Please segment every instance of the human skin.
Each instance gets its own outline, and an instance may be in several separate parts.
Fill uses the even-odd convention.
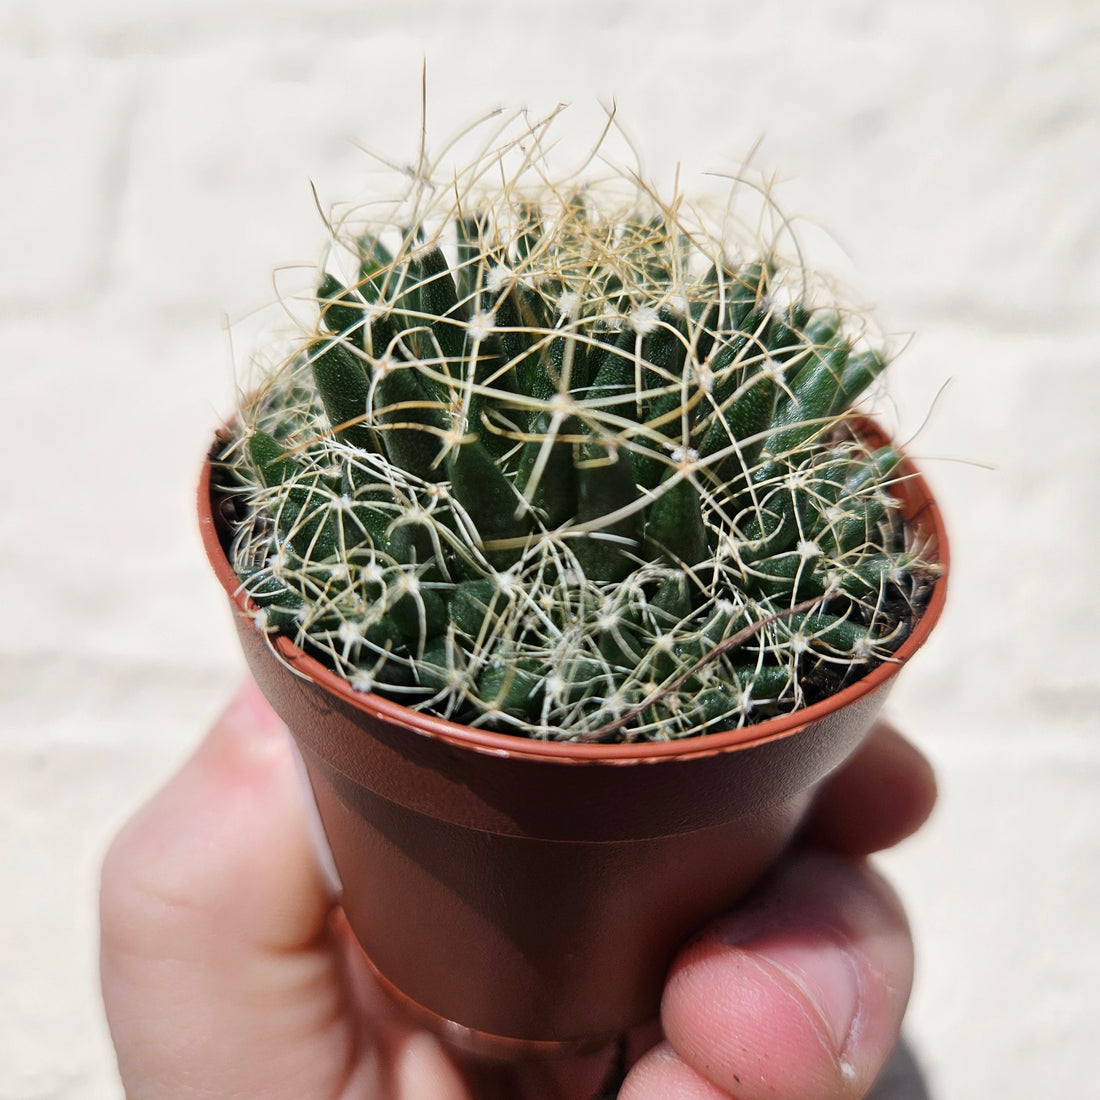
[[[246,682],[190,759],[119,832],[104,861],[101,896],[101,977],[105,1007],[128,1100],[505,1100],[588,1100],[607,1071],[610,1052],[549,1067],[502,1070],[461,1062],[430,1035],[398,1016],[373,985],[364,959],[317,867],[287,732],[253,685]],[[935,780],[924,758],[892,728],[880,723],[857,754],[823,786],[799,844],[737,910],[717,917],[685,946],[669,970],[659,1028],[632,1037],[632,1068],[619,1094],[622,1100],[851,1100],[864,1095],[897,1039],[912,979],[912,942],[899,900],[864,858],[912,833],[926,818],[935,800]]]

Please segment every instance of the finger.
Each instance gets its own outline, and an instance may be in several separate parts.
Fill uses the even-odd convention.
[[[805,838],[809,843],[846,855],[861,856],[890,847],[916,831],[930,815],[936,800],[936,780],[930,764],[917,749],[889,724],[879,722],[861,748],[828,781],[819,794],[805,831]]]
[[[685,949],[673,965],[661,1008],[667,1044],[652,1051],[633,1068],[622,1095],[625,1100],[648,1100],[673,1095],[710,1100],[726,1094],[745,1100],[797,1097],[801,1100],[853,1100],[864,1095],[896,1042],[912,979],[912,948],[904,915],[892,891],[866,866],[821,853],[804,853],[784,864],[744,908],[713,923]]]
[[[345,1011],[342,978],[326,932],[330,905],[316,867],[285,729],[251,684],[238,694],[192,758],[122,830],[104,861],[101,898],[101,973],[105,1004],[128,1098],[168,1100],[213,1095],[272,1098],[333,1095],[363,1063],[354,1064],[355,1038]],[[324,1065],[330,1067],[327,1081],[317,1074]]]
[[[669,1043],[663,1042],[652,1049],[635,1065],[618,1094],[618,1100],[720,1100],[730,1100],[730,1094],[699,1073],[683,1060]]]

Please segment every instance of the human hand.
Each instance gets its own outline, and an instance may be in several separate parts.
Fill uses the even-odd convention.
[[[493,1097],[581,1100],[595,1091],[609,1061],[608,1055],[505,1073],[461,1063],[432,1036],[396,1016],[372,984],[363,956],[317,871],[285,728],[250,683],[240,691],[192,758],[119,833],[104,862],[101,904],[101,974],[105,1006],[128,1100],[482,1100]],[[936,790],[929,766],[895,731],[880,724],[861,750],[823,787],[801,843],[737,911],[717,919],[687,945],[672,966],[662,1005],[663,1038],[635,1063],[620,1093],[621,1100],[783,1100],[853,1100],[866,1092],[897,1038],[912,976],[912,950],[906,923],[896,897],[861,858],[912,833],[931,810]]]

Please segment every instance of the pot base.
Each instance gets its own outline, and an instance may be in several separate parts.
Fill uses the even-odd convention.
[[[478,1030],[445,1018],[406,995],[387,979],[364,951],[362,955],[378,988],[397,1010],[417,1025],[436,1034],[450,1050],[476,1060],[512,1064],[529,1061],[565,1060],[591,1055],[616,1043],[621,1038],[618,1034],[563,1041],[519,1039]]]

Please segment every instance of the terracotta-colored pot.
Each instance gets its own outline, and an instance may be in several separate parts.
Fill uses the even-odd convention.
[[[917,537],[944,567],[926,611],[895,657],[828,700],[760,725],[673,742],[608,745],[544,742],[468,728],[420,713],[374,695],[361,694],[284,638],[262,634],[245,613],[249,604],[225,556],[223,527],[212,505],[209,461],[199,485],[200,530],[214,570],[237,611],[235,622],[251,673],[298,743],[343,886],[342,905],[358,939],[390,993],[459,1048],[503,1058],[575,1053],[595,1047],[656,1015],[664,974],[675,950],[695,928],[742,897],[792,839],[819,783],[854,751],[871,726],[897,672],[929,635],[944,606],[948,553],[942,519],[925,482],[909,463],[897,490]],[[863,434],[874,446],[886,441],[882,431],[868,422]]]

